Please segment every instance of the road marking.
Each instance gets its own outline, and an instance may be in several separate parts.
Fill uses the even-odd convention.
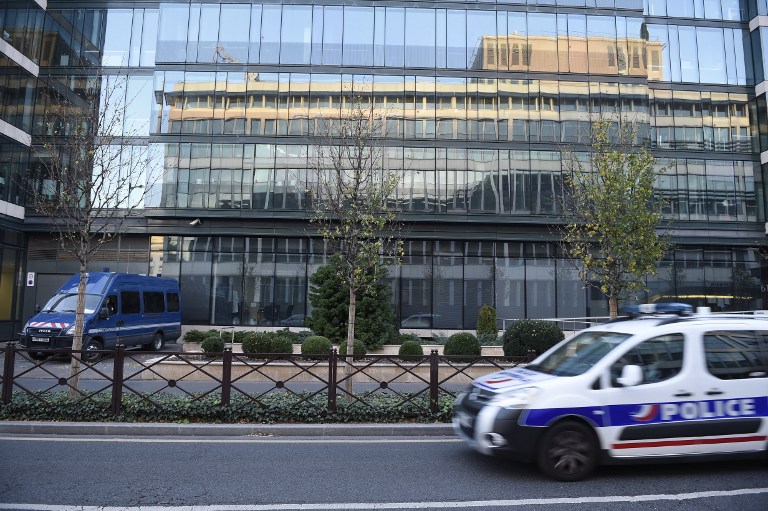
[[[336,503],[245,505],[207,505],[185,506],[75,506],[23,504],[0,504],[0,509],[28,511],[268,511],[351,510],[406,509],[427,509],[470,508],[494,506],[499,507],[511,507],[541,505],[545,506],[625,502],[632,503],[660,501],[676,501],[748,495],[768,493],[768,488],[746,488],[735,490],[711,491],[674,494],[664,494],[580,497],[562,498],[474,501],[375,503]]]
[[[343,444],[371,444],[394,443],[400,444],[417,443],[459,443],[462,439],[454,438],[435,439],[431,438],[401,439],[342,439],[326,437],[318,438],[294,438],[282,436],[273,436],[266,434],[234,438],[159,438],[155,437],[147,438],[101,437],[88,438],[79,436],[69,437],[4,436],[0,436],[0,441],[76,442],[139,443],[260,443],[278,443],[293,444],[297,443],[318,444],[336,443]]]

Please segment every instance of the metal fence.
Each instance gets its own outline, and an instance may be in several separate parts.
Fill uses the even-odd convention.
[[[229,405],[235,395],[240,396],[255,406],[266,406],[264,397],[277,392],[294,399],[296,404],[315,404],[319,398],[328,411],[335,412],[340,397],[369,407],[372,396],[384,394],[394,399],[395,406],[403,406],[425,397],[430,412],[437,413],[440,396],[454,396],[476,377],[527,362],[531,357],[470,356],[444,356],[435,351],[422,356],[368,355],[361,357],[341,355],[334,350],[327,355],[267,354],[257,356],[237,353],[228,348],[219,353],[192,353],[129,351],[120,345],[113,349],[100,351],[48,350],[45,355],[68,357],[79,360],[78,385],[74,384],[70,366],[56,370],[39,357],[40,350],[30,350],[9,342],[0,352],[4,359],[0,381],[3,405],[10,404],[15,393],[23,393],[43,402],[56,393],[67,391],[75,402],[93,400],[98,396],[110,395],[110,411],[112,415],[120,414],[125,396],[131,395],[160,410],[163,406],[159,396],[169,393],[186,395],[191,402],[215,395],[223,406]],[[101,360],[94,362],[86,359],[96,352]]]

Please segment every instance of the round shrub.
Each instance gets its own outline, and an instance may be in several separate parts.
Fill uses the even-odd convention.
[[[353,358],[357,358],[362,357],[366,355],[367,351],[366,345],[362,341],[355,339],[353,346]],[[347,341],[343,341],[339,347],[338,354],[344,357],[347,353]]]
[[[399,348],[398,355],[402,357],[407,356],[423,356],[423,349],[420,343],[416,341],[411,340],[407,340],[402,343]]]
[[[332,347],[332,343],[328,338],[316,335],[305,338],[301,345],[301,353],[304,355],[328,355]]]
[[[513,322],[511,326],[506,329],[503,335],[503,349],[505,356],[526,356],[532,349],[537,355],[544,352],[565,338],[562,331],[555,323],[548,321],[532,319],[524,319]]]
[[[481,355],[481,347],[479,341],[472,333],[460,332],[450,336],[446,342],[443,351],[444,355],[466,355],[477,356]]]
[[[214,336],[208,336],[202,341],[201,346],[203,352],[208,353],[218,353],[223,352],[225,344],[224,340],[217,334]]]
[[[244,354],[249,355],[272,353],[271,348],[271,341],[269,333],[265,332],[253,332],[242,341],[242,350]]]

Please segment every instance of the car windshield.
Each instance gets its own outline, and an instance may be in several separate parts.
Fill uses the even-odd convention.
[[[590,331],[579,334],[568,341],[538,363],[528,365],[526,368],[549,374],[560,376],[575,376],[585,373],[607,354],[629,337],[631,334],[611,332]]]
[[[57,294],[48,301],[42,311],[49,313],[53,312],[74,313],[76,312],[77,299],[77,294],[72,293],[68,294]],[[85,297],[86,302],[84,312],[87,314],[93,313],[99,305],[102,297],[100,295],[90,294],[86,294]]]

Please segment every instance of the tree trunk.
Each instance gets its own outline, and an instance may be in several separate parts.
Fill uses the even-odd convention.
[[[77,294],[77,301],[75,317],[75,326],[72,344],[73,351],[82,349],[82,345],[84,325],[85,295],[87,274],[85,263],[80,264],[78,289]],[[70,397],[77,397],[79,393],[80,355],[71,355],[71,370],[69,382],[70,386],[68,393]]]
[[[610,296],[609,299],[609,315],[611,320],[616,319],[618,316],[618,301],[616,297],[614,296]]]
[[[345,364],[345,389],[348,396],[352,396],[352,375],[353,369],[351,364],[354,351],[355,320],[356,314],[356,293],[350,286],[349,297],[349,309],[348,318],[347,341],[347,346]]]

